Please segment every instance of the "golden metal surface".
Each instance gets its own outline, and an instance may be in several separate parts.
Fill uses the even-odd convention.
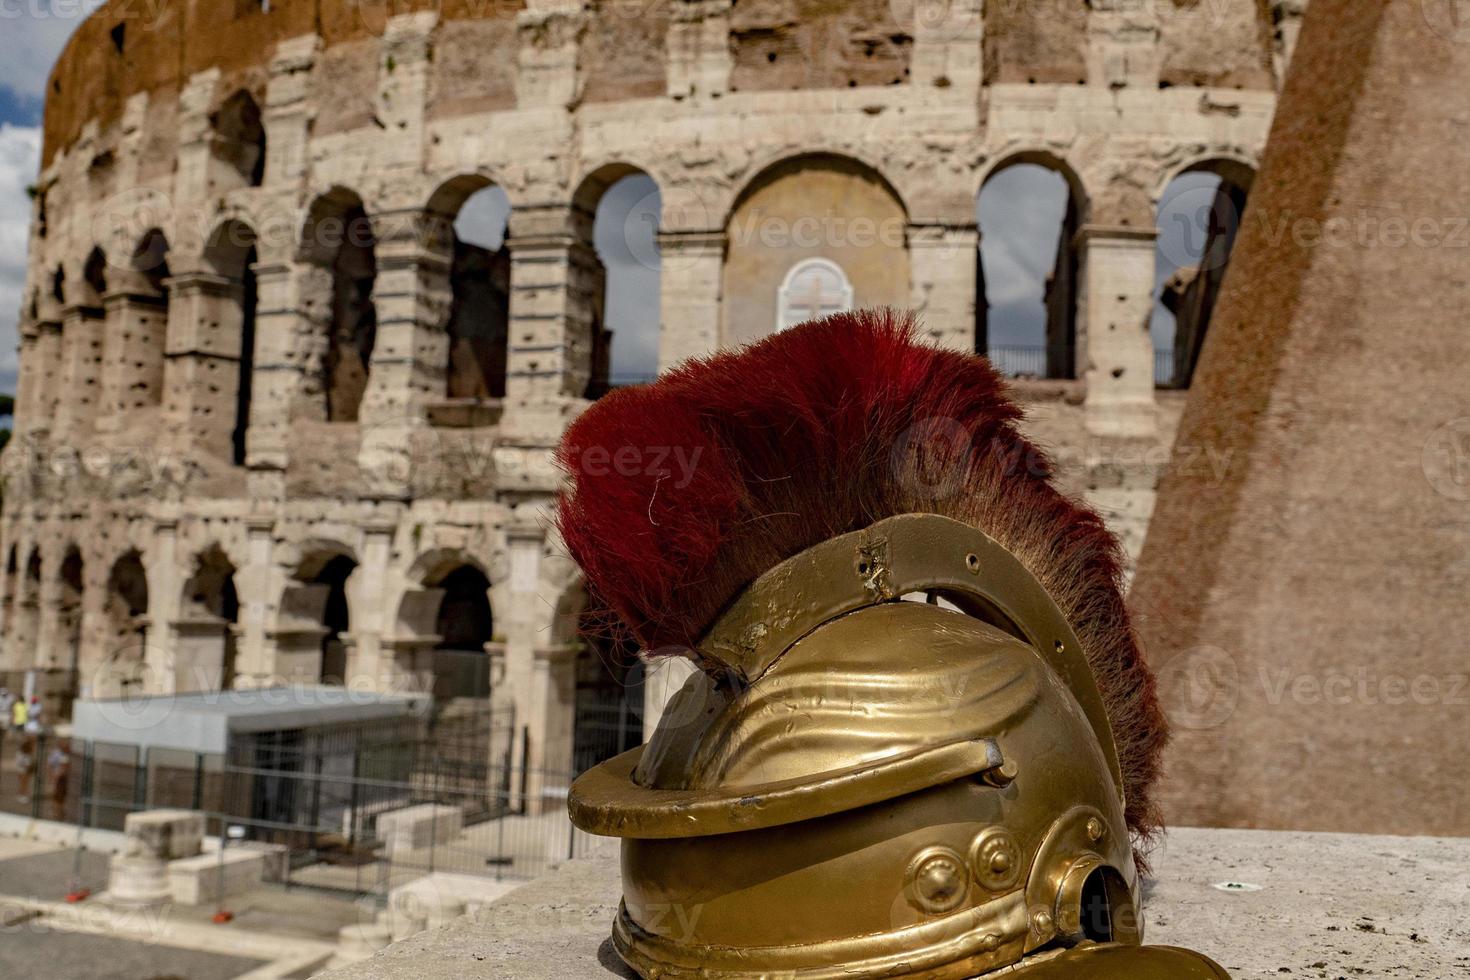
[[[613,931],[618,952],[642,977],[967,978],[1053,955],[1057,948],[1090,941],[1121,949],[1142,941],[1138,891],[1114,747],[1098,691],[1073,630],[1033,577],[989,537],[941,516],[905,515],[816,546],[762,576],[735,602],[706,638],[718,670],[693,677],[667,709],[649,745],[607,762],[576,780],[568,803],[574,822],[586,831],[623,838],[623,902]],[[1107,967],[1120,959],[1080,948],[1065,954]],[[899,601],[912,592],[932,601]]]

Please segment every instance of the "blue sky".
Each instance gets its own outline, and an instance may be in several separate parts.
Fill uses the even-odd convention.
[[[27,188],[34,182],[39,160],[40,140],[39,126],[47,74],[68,38],[87,13],[100,5],[94,0],[54,0],[21,0],[0,1],[0,391],[13,393],[16,362],[16,321],[24,285],[25,255],[30,209]]]

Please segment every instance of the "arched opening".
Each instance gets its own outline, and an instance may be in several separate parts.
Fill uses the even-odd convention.
[[[465,176],[446,183],[431,199],[428,210],[445,227],[452,250],[449,265],[449,287],[452,298],[446,328],[448,346],[444,397],[450,400],[480,401],[505,397],[509,332],[510,254],[505,244],[510,208],[505,191],[482,176]]]
[[[1065,164],[1044,154],[1020,156],[990,174],[982,188],[976,204],[980,241],[977,270],[976,345],[1002,374],[1012,377],[1075,378],[1078,374],[1077,330],[1080,264],[1077,237],[1085,208],[1078,183]]]
[[[491,691],[491,665],[487,647],[493,640],[493,620],[489,597],[490,583],[484,573],[477,567],[465,563],[425,583],[442,591],[435,627],[439,640],[433,652],[433,692],[436,703],[446,707],[458,700],[472,701],[476,705],[487,705]]]
[[[587,272],[592,303],[590,373],[585,395],[594,399],[614,387],[647,382],[657,375],[660,325],[660,258],[657,237],[661,214],[661,194],[655,181],[643,171],[625,164],[609,164],[585,179],[574,198],[578,228],[591,224],[591,268]]]
[[[105,255],[100,248],[94,246],[88,256],[83,268],[83,279],[86,289],[82,304],[90,308],[100,308],[107,291],[107,261]]]
[[[146,653],[149,624],[148,618],[149,592],[146,574],[140,553],[133,549],[120,557],[110,569],[103,605],[104,634],[102,638],[105,659],[96,677],[92,679],[92,697],[99,699],[115,698],[142,692],[145,679]]]
[[[338,187],[313,203],[303,234],[302,258],[318,272],[303,287],[303,302],[324,314],[326,341],[319,374],[327,422],[356,422],[368,381],[377,329],[377,315],[372,295],[377,273],[374,232],[359,197],[352,192]]]
[[[240,605],[234,579],[236,568],[218,545],[212,545],[196,557],[190,577],[184,587],[183,615],[176,627],[177,637],[176,666],[179,690],[215,691],[231,689],[235,678]]]
[[[308,580],[311,584],[325,587],[321,611],[321,625],[324,631],[321,637],[319,680],[325,684],[341,685],[345,683],[348,669],[348,645],[350,626],[350,612],[345,584],[358,566],[350,556],[336,555],[327,560]]]
[[[12,545],[8,551],[4,567],[4,589],[0,596],[0,622],[6,625],[7,630],[13,628],[13,618],[18,580],[18,555],[16,546]],[[0,718],[0,725],[4,725],[4,720]]]
[[[749,343],[808,318],[848,307],[910,306],[911,294],[906,210],[896,191],[878,172],[857,160],[830,154],[809,154],[777,162],[757,175],[739,196],[727,223],[727,253],[723,274],[723,295],[741,300],[722,304],[722,343]]]
[[[260,108],[249,91],[240,90],[225,100],[210,118],[213,136],[210,142],[211,159],[221,164],[211,183],[211,192],[217,193],[237,187],[258,187],[263,183],[266,159],[266,135],[262,123]]]
[[[1190,167],[1170,181],[1159,202],[1156,271],[1156,301],[1149,326],[1155,350],[1155,381],[1160,387],[1189,388],[1205,340],[1243,216],[1254,173],[1247,165],[1233,161],[1208,161]]]
[[[47,706],[55,711],[53,718],[70,717],[72,702],[76,695],[82,634],[82,618],[84,583],[84,564],[79,549],[73,545],[66,550],[59,572],[58,616],[57,637],[62,649],[50,653],[52,668],[61,674],[60,683],[51,688],[59,696],[59,703]]]
[[[575,661],[575,710],[573,736],[573,773],[580,773],[643,742],[644,669],[636,643],[621,633],[604,629],[601,624],[607,621],[607,614],[585,609],[579,616],[580,647]]]
[[[136,246],[130,261],[130,286],[126,303],[121,309],[122,321],[108,328],[120,333],[114,341],[120,356],[114,368],[119,374],[120,408],[125,411],[161,405],[163,397],[164,366],[170,296],[167,283],[171,274],[168,263],[169,243],[161,230],[155,228],[145,233]]]
[[[236,362],[232,379],[235,388],[233,400],[224,392],[227,401],[233,401],[233,418],[229,434],[229,452],[233,465],[243,465],[246,459],[256,348],[256,321],[258,305],[258,291],[255,267],[257,260],[256,237],[254,230],[242,222],[231,220],[220,225],[211,236],[204,256],[211,270],[225,280],[219,294],[210,296],[206,315],[219,328],[219,351],[227,359],[234,358]]]

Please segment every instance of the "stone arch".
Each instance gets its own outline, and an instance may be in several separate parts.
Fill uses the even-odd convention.
[[[133,547],[117,557],[109,568],[102,605],[102,648],[99,666],[95,675],[88,680],[92,697],[101,700],[121,697],[142,691],[146,681],[146,655],[151,627],[148,617],[149,601],[149,583],[141,552]]]
[[[352,615],[349,581],[358,566],[357,555],[347,546],[330,540],[313,539],[300,544],[301,555],[282,593],[274,633],[281,670],[287,679],[300,683],[345,683],[349,669]]]
[[[660,259],[656,237],[662,210],[661,187],[646,167],[620,160],[601,164],[583,175],[572,196],[572,230],[585,248],[579,254],[589,300],[590,377],[585,393],[588,398],[598,397],[613,387],[650,380],[657,372],[659,336]]]
[[[84,261],[82,268],[80,294],[77,299],[77,305],[95,309],[101,308],[108,289],[108,261],[105,253],[100,246],[94,246]]]
[[[440,285],[448,290],[451,299],[444,326],[447,340],[444,396],[450,399],[499,399],[505,396],[509,339],[510,292],[510,253],[506,242],[510,203],[503,189],[483,174],[465,174],[451,178],[439,186],[429,198],[426,247],[447,262],[447,281]],[[473,228],[469,225],[478,218],[498,227]]]
[[[211,163],[210,192],[216,194],[239,187],[259,187],[264,181],[266,158],[266,135],[257,101],[248,90],[241,89],[226,98],[210,117],[212,136],[209,143]]]
[[[235,580],[237,568],[219,543],[211,543],[196,554],[188,567],[189,575],[181,590],[179,620],[174,623],[175,664],[180,691],[230,689],[235,678],[240,606]]]
[[[976,199],[976,218],[981,244],[976,257],[976,351],[989,357],[1002,374],[1065,379],[1079,376],[1079,324],[1081,320],[1081,256],[1078,235],[1091,210],[1090,198],[1078,172],[1065,158],[1046,148],[1020,148],[1000,156],[982,172]],[[1049,208],[1055,210],[1057,237],[1049,259],[1026,249],[1045,229],[1027,229],[1021,224]],[[1036,264],[1035,271],[1013,267],[1022,257]],[[1027,206],[1005,214],[1020,200]]]
[[[298,257],[308,268],[301,281],[301,302],[306,311],[323,325],[325,343],[320,345],[321,355],[310,390],[321,392],[325,421],[355,422],[367,387],[377,330],[377,314],[372,292],[377,275],[376,236],[360,196],[345,187],[335,186],[312,201],[301,233]]]
[[[256,358],[256,339],[259,292],[255,268],[258,261],[257,234],[252,226],[237,218],[227,218],[215,226],[206,241],[204,259],[207,268],[222,281],[203,298],[201,316],[214,334],[212,348],[225,359],[235,362],[229,377],[215,380],[220,402],[229,409],[228,447],[229,457],[236,466],[245,464]],[[219,434],[224,435],[226,430],[221,425]]]
[[[903,308],[911,303],[911,282],[907,235],[908,211],[902,196],[879,170],[852,156],[832,153],[805,153],[776,160],[757,173],[739,192],[725,222],[727,244],[722,295],[747,297],[746,302],[723,304],[721,342],[729,344],[753,341],[774,331],[780,323],[779,310],[781,291],[792,269],[805,260],[822,258],[838,267],[854,288],[853,304],[858,307],[889,306]]]
[[[1155,349],[1155,383],[1162,387],[1187,388],[1191,384],[1229,264],[1233,246],[1244,216],[1256,170],[1242,157],[1219,155],[1193,158],[1174,168],[1157,196],[1158,245],[1156,255],[1156,302],[1149,325]]]

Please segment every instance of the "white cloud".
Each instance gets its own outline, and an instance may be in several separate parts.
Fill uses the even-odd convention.
[[[26,270],[26,255],[31,204],[27,189],[34,181],[37,172],[40,146],[39,128],[2,124],[0,128],[0,386],[16,367],[17,319],[22,302]]]
[[[42,95],[51,69],[70,36],[85,18],[102,5],[101,0],[0,0],[0,88],[8,89],[21,99],[38,100]]]

